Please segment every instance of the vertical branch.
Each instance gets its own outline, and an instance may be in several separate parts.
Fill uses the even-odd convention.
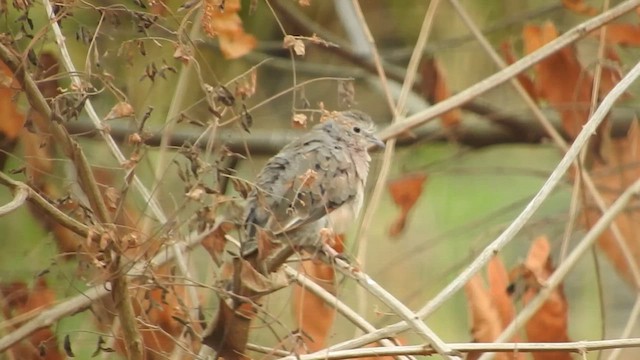
[[[141,336],[136,325],[136,316],[132,304],[131,295],[128,288],[128,281],[125,273],[121,272],[120,261],[122,256],[118,254],[112,261],[110,266],[111,282],[113,287],[112,291],[112,295],[121,325],[123,340],[128,358],[132,360],[142,360],[144,357],[144,350]]]

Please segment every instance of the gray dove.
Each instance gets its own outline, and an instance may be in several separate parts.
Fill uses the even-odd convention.
[[[333,113],[307,133],[288,144],[276,155],[268,161],[257,177],[254,189],[249,193],[245,213],[245,236],[241,251],[243,258],[257,256],[263,259],[270,254],[263,254],[264,241],[287,243],[297,248],[321,248],[320,231],[325,227],[336,233],[343,233],[355,220],[363,204],[365,186],[369,170],[370,157],[367,149],[373,145],[384,147],[384,143],[374,135],[374,124],[368,115],[359,111],[351,110]]]

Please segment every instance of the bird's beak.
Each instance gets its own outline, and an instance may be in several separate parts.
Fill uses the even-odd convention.
[[[376,146],[376,147],[385,148],[385,143],[376,136],[373,134],[372,133],[369,137],[370,142]]]

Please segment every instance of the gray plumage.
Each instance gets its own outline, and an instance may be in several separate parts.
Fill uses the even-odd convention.
[[[250,192],[245,210],[245,237],[242,247],[242,253],[244,257],[254,254],[258,248],[258,234],[261,229],[272,238],[281,241],[288,241],[297,246],[318,246],[320,229],[327,227],[338,233],[344,232],[357,216],[363,203],[364,189],[368,174],[370,158],[367,149],[372,145],[385,146],[382,142],[373,135],[374,125],[369,116],[359,111],[346,111],[333,114],[323,122],[315,126],[307,133],[287,145],[276,155],[270,159],[258,175],[254,189]]]

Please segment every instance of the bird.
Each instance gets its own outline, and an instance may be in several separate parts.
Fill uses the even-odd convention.
[[[345,232],[357,217],[362,207],[371,158],[367,150],[372,146],[385,148],[385,144],[375,134],[375,126],[370,116],[358,109],[329,113],[320,123],[282,148],[275,156],[270,159],[258,174],[253,188],[247,197],[244,216],[244,237],[240,251],[243,258],[265,259],[268,255],[269,243],[287,243],[295,248],[316,249],[322,248],[321,229],[328,229],[337,234]]]

